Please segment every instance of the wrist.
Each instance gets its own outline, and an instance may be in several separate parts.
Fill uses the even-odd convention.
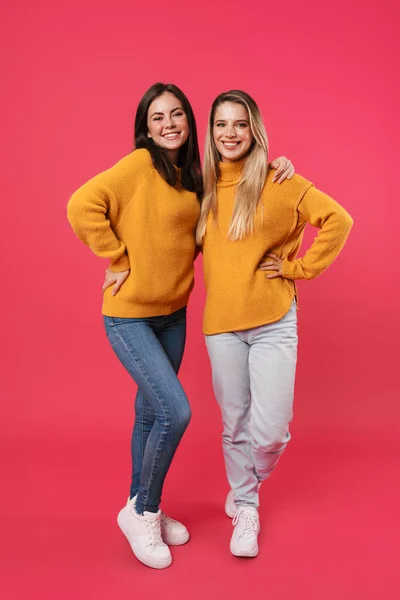
[[[281,269],[282,273],[282,277],[290,279],[294,279],[295,269],[295,261],[289,261],[289,260],[285,258],[282,262],[282,267]]]
[[[109,269],[113,272],[117,273],[125,271],[127,271],[130,269],[130,265],[129,258],[126,252],[124,252],[119,258],[114,261],[110,262]]]

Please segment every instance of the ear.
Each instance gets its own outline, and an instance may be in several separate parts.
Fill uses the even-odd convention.
[[[147,137],[151,139],[152,137],[149,131],[147,134]]]

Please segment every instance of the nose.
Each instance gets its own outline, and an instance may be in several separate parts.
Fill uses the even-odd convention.
[[[173,117],[166,117],[165,127],[169,129],[175,128],[176,126],[172,118]]]
[[[226,133],[226,135],[228,138],[232,138],[236,136],[235,128],[232,126],[228,126]]]

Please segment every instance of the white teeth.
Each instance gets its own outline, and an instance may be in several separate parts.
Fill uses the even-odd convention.
[[[236,147],[238,143],[229,143],[223,142],[224,146],[228,148],[232,148]]]
[[[173,140],[177,138],[179,135],[178,133],[174,133],[172,134],[168,134],[164,135],[165,138],[169,140]]]

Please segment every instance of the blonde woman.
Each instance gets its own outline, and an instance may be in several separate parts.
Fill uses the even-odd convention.
[[[296,279],[313,279],[321,274],[335,259],[344,245],[352,225],[352,219],[341,206],[298,174],[277,186],[272,184],[273,174],[268,168],[268,140],[258,107],[249,94],[234,90],[217,96],[210,113],[203,170],[204,197],[197,232],[197,243],[203,245],[204,271],[207,294],[204,317],[204,330],[212,371],[214,389],[223,417],[223,449],[227,475],[231,489],[226,500],[225,511],[233,520],[234,528],[230,545],[232,555],[252,557],[257,556],[259,531],[258,494],[259,485],[270,475],[290,439],[289,426],[291,420],[297,355]],[[306,223],[320,228],[319,234],[301,259],[297,257]]]

